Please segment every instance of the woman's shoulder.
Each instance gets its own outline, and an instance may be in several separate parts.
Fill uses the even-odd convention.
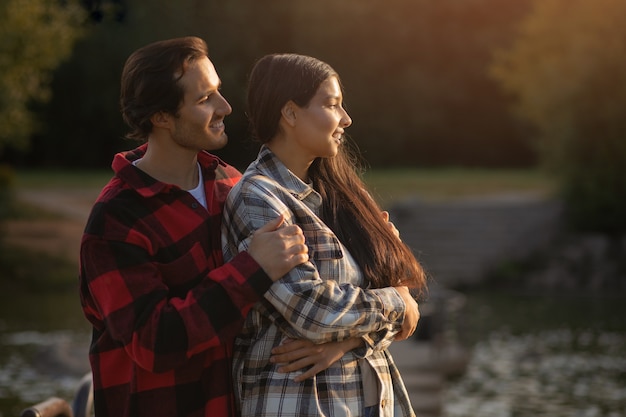
[[[236,188],[240,190],[248,190],[252,192],[255,190],[267,190],[284,188],[284,186],[279,179],[274,177],[263,170],[258,169],[255,164],[251,164],[245,172],[237,184]]]
[[[254,173],[246,172],[230,191],[228,198],[231,202],[239,200],[244,201],[249,205],[251,200],[282,200],[288,191],[277,181],[260,173]]]

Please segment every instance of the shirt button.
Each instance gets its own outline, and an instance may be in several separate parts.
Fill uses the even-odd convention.
[[[195,202],[191,204],[191,206],[193,209],[197,209],[198,207],[198,203]]]

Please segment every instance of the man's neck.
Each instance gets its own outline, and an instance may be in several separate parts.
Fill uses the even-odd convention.
[[[176,185],[182,189],[187,190],[195,188],[198,184],[199,173],[198,172],[197,153],[186,149],[179,148],[175,150],[164,150],[154,143],[149,143],[145,154],[143,158],[137,162],[136,166],[149,175],[159,181],[170,184]]]

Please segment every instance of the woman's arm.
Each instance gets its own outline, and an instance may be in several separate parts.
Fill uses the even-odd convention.
[[[168,280],[186,278],[185,274],[194,274],[194,259],[202,259],[204,252],[199,246],[171,263],[156,264],[145,249],[133,244],[88,236],[83,239],[81,250],[81,299],[85,315],[99,329],[106,323],[106,330],[117,346],[124,348],[131,359],[139,366],[153,372],[164,372],[172,370],[187,362],[192,355],[231,343],[238,332],[249,309],[261,298],[264,291],[271,285],[271,281],[249,255],[242,253],[225,265],[214,269],[182,297],[173,297],[167,284]]]
[[[342,341],[317,344],[305,339],[288,339],[282,344],[272,349],[271,363],[284,364],[277,371],[281,373],[288,373],[310,367],[295,379],[296,383],[307,379],[328,368],[348,352],[359,348],[358,356],[367,356],[374,350],[381,350],[387,347],[392,341],[384,340],[374,346],[366,346],[365,338],[354,337]],[[399,291],[405,291],[411,302],[407,304],[407,308],[401,331],[395,336],[395,340],[405,340],[413,334],[420,316],[417,303],[412,298],[407,288],[403,286]]]
[[[291,337],[308,339],[317,344],[363,336],[374,335],[367,344],[390,340],[400,331],[405,318],[406,301],[395,288],[386,288],[367,290],[348,283],[338,283],[332,268],[319,272],[315,264],[335,265],[342,256],[341,246],[332,232],[321,229],[301,201],[267,177],[245,178],[236,185],[227,201],[224,220],[224,255],[226,260],[247,248],[249,236],[264,223],[279,215],[285,215],[286,224],[298,224],[304,231],[310,250],[310,257],[319,262],[308,262],[295,268],[279,281],[273,284],[265,296],[279,315],[278,319],[287,321],[288,326],[282,327]],[[324,273],[324,280],[319,276]]]
[[[385,349],[391,341],[383,341],[374,346],[378,349],[367,348],[363,338],[354,337],[343,341],[318,344],[302,339],[288,339],[282,344],[272,349],[271,363],[283,364],[277,371],[281,373],[287,373],[308,368],[301,374],[294,379],[297,383],[305,380],[328,368],[348,352],[353,350],[360,349],[359,356],[369,355],[374,350]],[[411,304],[407,303],[407,311],[402,327],[402,331],[395,336],[395,340],[404,340],[411,336],[415,330],[419,316],[418,306],[404,286],[400,291],[404,290],[411,299]]]

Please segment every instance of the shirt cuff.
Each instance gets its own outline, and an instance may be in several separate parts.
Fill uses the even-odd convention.
[[[237,254],[229,263],[240,272],[245,279],[245,282],[252,287],[255,292],[261,297],[264,295],[271,286],[273,282],[261,267],[249,254],[250,253],[244,251]]]
[[[389,321],[400,328],[404,320],[406,307],[403,299],[393,286],[382,288],[376,289],[376,294],[381,300],[383,307],[383,315]]]

